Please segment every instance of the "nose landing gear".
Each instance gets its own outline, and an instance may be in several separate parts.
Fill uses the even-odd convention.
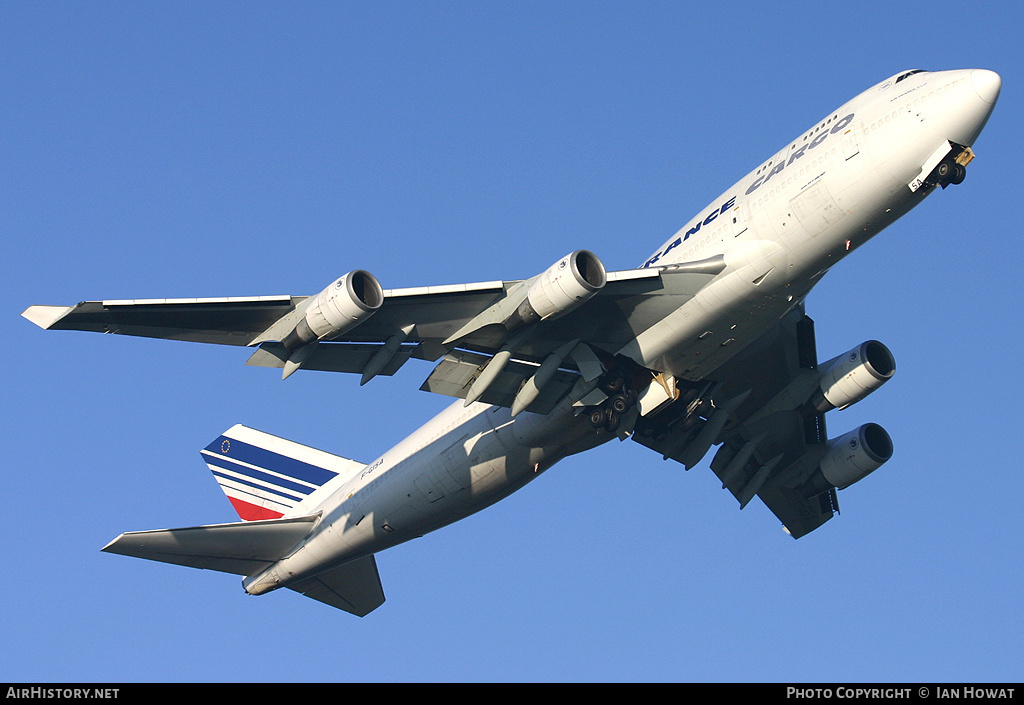
[[[952,160],[945,160],[939,164],[933,172],[934,180],[940,187],[944,189],[950,184],[955,185],[962,183],[966,175],[966,167]]]

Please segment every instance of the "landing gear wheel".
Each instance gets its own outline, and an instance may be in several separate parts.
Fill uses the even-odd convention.
[[[604,392],[608,394],[614,394],[625,388],[625,377],[620,371],[612,371],[608,376],[601,384],[601,387]]]
[[[934,171],[935,180],[943,189],[951,184],[955,185],[961,183],[964,179],[966,175],[966,168],[954,161],[947,160],[939,164]]]
[[[607,410],[607,422],[605,427],[608,432],[614,433],[618,430],[620,423],[620,418],[619,414],[611,410]]]
[[[606,430],[611,433],[615,433],[619,428],[621,421],[621,415],[610,405],[592,408],[589,418],[590,423],[594,428]]]
[[[629,395],[625,394],[620,394],[611,398],[610,405],[611,410],[619,414],[621,414],[628,410],[632,405]]]

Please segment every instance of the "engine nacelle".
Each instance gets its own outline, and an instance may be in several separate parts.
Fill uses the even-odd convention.
[[[823,479],[827,486],[820,489],[831,487],[842,489],[864,478],[891,458],[893,451],[892,440],[888,433],[878,424],[868,423],[828,442],[828,449],[819,466],[815,484],[821,486]]]
[[[369,271],[355,270],[338,279],[314,297],[307,307],[304,316],[289,335],[282,341],[288,349],[343,333],[356,327],[380,308],[384,299],[383,290],[378,280]]]
[[[861,400],[880,387],[893,376],[896,367],[894,357],[887,347],[877,341],[872,340],[864,343],[850,351],[827,362],[820,366],[821,376],[819,388],[812,401],[818,411],[823,412],[836,408],[843,409]]]
[[[578,250],[561,259],[540,275],[530,287],[525,298],[516,311],[504,322],[507,328],[512,329],[528,323],[564,315],[581,305],[603,288],[607,281],[607,272],[602,262],[592,253],[586,250]]]

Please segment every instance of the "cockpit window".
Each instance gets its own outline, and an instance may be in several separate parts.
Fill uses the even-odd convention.
[[[914,70],[906,72],[902,74],[896,79],[895,83],[898,83],[908,77],[915,74],[921,73],[926,71],[918,69],[919,70]]]

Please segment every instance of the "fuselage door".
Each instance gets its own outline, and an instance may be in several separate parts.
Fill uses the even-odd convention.
[[[858,135],[860,128],[860,121],[854,121],[842,131],[841,141],[844,158],[848,161],[859,154],[860,150],[859,145]]]
[[[735,205],[726,215],[730,220],[732,224],[732,228],[734,237],[738,237],[744,233],[748,228],[747,222],[744,214],[747,201],[745,198],[736,203]]]

